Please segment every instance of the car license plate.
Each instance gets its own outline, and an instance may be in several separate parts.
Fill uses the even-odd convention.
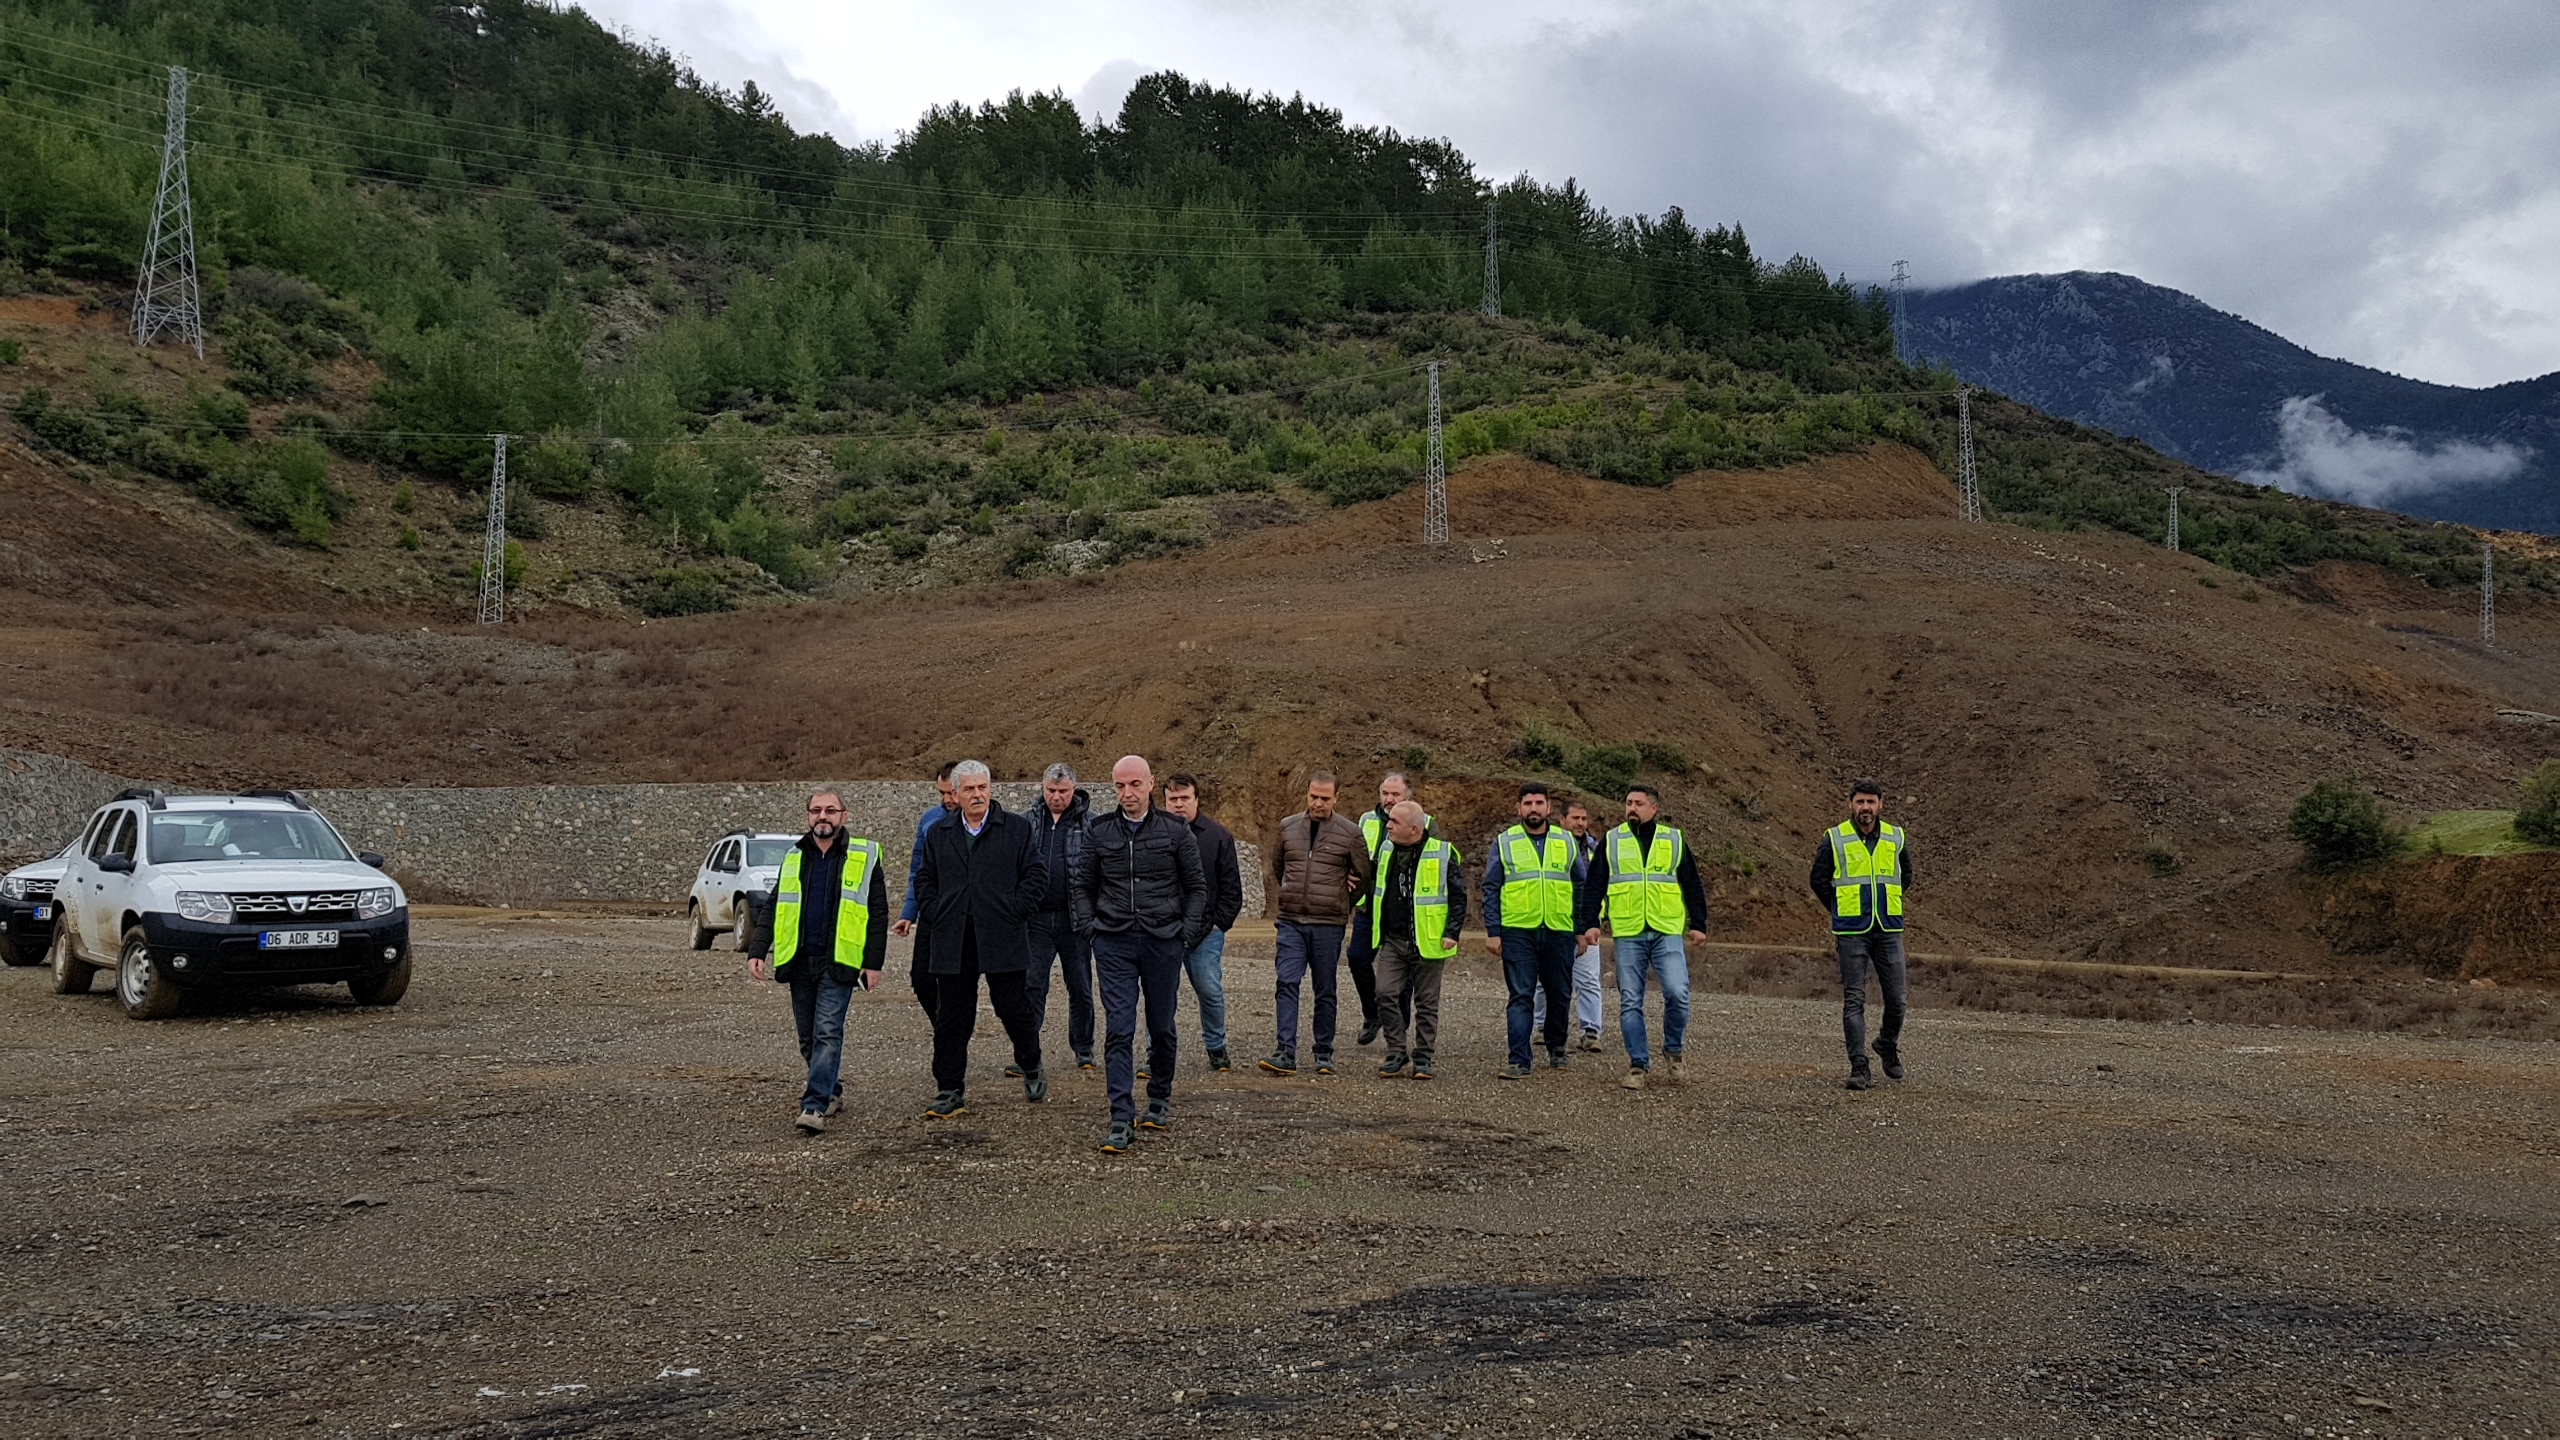
[[[334,929],[322,930],[290,930],[261,932],[259,947],[263,950],[292,949],[333,948],[339,946],[340,932]]]
[[[34,919],[39,922],[50,921],[53,917],[52,907],[44,905],[34,906]]]

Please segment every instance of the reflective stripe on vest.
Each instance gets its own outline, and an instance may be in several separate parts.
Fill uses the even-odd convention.
[[[865,968],[869,914],[868,897],[872,874],[881,861],[881,847],[872,840],[846,837],[847,849],[838,905],[832,963],[856,972]],[[773,972],[780,977],[798,957],[802,904],[800,877],[803,853],[796,845],[786,854],[777,882],[771,951]]]
[[[1833,864],[1833,932],[1840,934],[1858,934],[1874,928],[1896,933],[1904,928],[1904,897],[1900,877],[1900,854],[1906,843],[1903,830],[1881,820],[1872,846],[1857,833],[1853,822],[1844,822],[1827,833]]]
[[[1551,828],[1542,841],[1531,839],[1523,826],[1515,825],[1499,838],[1504,880],[1499,897],[1500,920],[1504,929],[1570,931],[1573,927],[1574,896],[1570,873],[1574,855],[1571,836]]]
[[[1688,917],[1676,874],[1686,844],[1681,830],[1657,823],[1653,843],[1649,850],[1639,845],[1631,829],[1623,824],[1609,832],[1610,876],[1605,906],[1613,937],[1629,937],[1644,933],[1682,934]]]
[[[1372,862],[1372,877],[1381,876],[1385,857],[1392,848],[1392,843],[1386,832],[1385,823],[1374,809],[1363,815],[1360,824],[1364,842]],[[1424,827],[1426,839],[1436,836],[1436,821],[1426,813]],[[1373,877],[1373,889],[1377,881]]]
[[[1416,869],[1413,930],[1418,955],[1425,960],[1444,961],[1457,954],[1457,944],[1447,933],[1451,877],[1461,862],[1458,851],[1445,841],[1430,837],[1424,841]],[[1387,892],[1391,879],[1392,847],[1374,871],[1373,891],[1381,900],[1394,898]],[[1373,948],[1384,944],[1384,904],[1371,906],[1371,943]]]

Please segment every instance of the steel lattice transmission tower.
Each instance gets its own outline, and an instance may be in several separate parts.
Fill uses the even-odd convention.
[[[1898,260],[1893,263],[1891,286],[1893,332],[1897,358],[1908,364],[1913,362],[1908,340],[1906,295],[1909,278],[1909,261]]]
[[[1497,319],[1501,317],[1501,293],[1498,258],[1499,235],[1497,201],[1489,196],[1485,226],[1485,264],[1482,312],[1486,318]]]
[[[1959,431],[1958,478],[1962,507],[1962,518],[1968,521],[1978,521],[1983,518],[1976,467],[1970,404],[1970,386],[1960,385],[1958,393],[1959,405]]]
[[[478,618],[480,624],[502,623],[504,618],[507,480],[506,471],[506,434],[491,436],[494,443],[492,476],[489,489],[489,507],[484,542]]]
[[[1424,538],[1426,545],[1445,545],[1448,541],[1446,478],[1442,429],[1439,361],[1428,364],[1429,389],[1428,432],[1424,484]]]
[[[2485,648],[2496,648],[2495,589],[2493,562],[2493,546],[2484,539],[2482,548],[2481,571],[2481,602],[2480,619],[2481,641]]]
[[[137,347],[148,347],[163,330],[173,330],[203,358],[203,323],[187,162],[188,73],[183,67],[170,67],[160,177],[133,306],[133,325]]]
[[[2166,548],[2174,554],[2181,550],[2179,519],[2179,498],[2186,486],[2165,487],[2169,500],[2168,523]]]

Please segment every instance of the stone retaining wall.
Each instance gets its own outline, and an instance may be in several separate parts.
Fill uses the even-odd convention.
[[[518,905],[562,900],[681,903],[712,840],[735,827],[793,833],[803,828],[805,799],[818,782],[758,783],[313,790],[306,795],[358,849],[381,852],[391,870],[419,899]],[[95,807],[134,782],[51,756],[0,750],[0,843],[21,859],[49,852],[74,837]],[[854,832],[880,841],[891,868],[893,897],[901,889],[916,820],[937,794],[932,782],[839,782]],[[1238,842],[1247,917],[1263,913],[1262,869],[1258,846]],[[1020,810],[1038,802],[1038,786],[1020,782],[997,785],[998,803]]]

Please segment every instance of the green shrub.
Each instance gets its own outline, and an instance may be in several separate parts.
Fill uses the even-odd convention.
[[[1307,483],[1338,507],[1387,497],[1399,493],[1420,475],[1420,465],[1409,456],[1356,449],[1347,449],[1328,453],[1307,471]]]
[[[2304,867],[2314,871],[2335,871],[2384,860],[2397,853],[2406,844],[2406,832],[2391,820],[2378,796],[2353,776],[2342,779],[2322,779],[2299,799],[2288,820],[2288,833],[2305,848]]]
[[[1563,771],[1567,762],[1567,752],[1561,741],[1541,730],[1533,727],[1522,735],[1515,747],[1516,752],[1525,763],[1535,768]]]
[[[929,545],[927,537],[903,526],[889,528],[883,535],[883,540],[893,557],[900,560],[912,560],[920,558],[926,553]]]
[[[12,339],[0,339],[0,365],[15,365],[22,357],[22,347],[20,342]]]
[[[523,452],[517,473],[531,493],[545,498],[574,501],[584,499],[592,490],[593,468],[587,448],[565,432],[554,431],[539,438]]]
[[[1582,751],[1565,767],[1567,775],[1581,788],[1592,795],[1611,799],[1623,797],[1633,783],[1642,762],[1641,752],[1633,745],[1616,744],[1592,746]]]
[[[1673,743],[1657,741],[1641,741],[1636,744],[1644,768],[1672,774],[1684,774],[1690,771],[1693,767],[1683,748]]]
[[[404,523],[401,528],[397,542],[402,549],[414,552],[422,548],[422,536],[414,524]]]
[[[1409,776],[1422,774],[1428,771],[1432,754],[1426,747],[1416,744],[1402,747],[1397,753],[1398,764]]]
[[[2513,828],[2517,838],[2538,844],[2560,845],[2560,759],[2545,762],[2522,782],[2523,800],[2515,816]]]
[[[665,617],[717,612],[735,609],[734,599],[724,579],[713,571],[691,567],[660,570],[638,587],[632,601],[646,616]]]
[[[409,480],[403,479],[397,484],[391,503],[395,512],[405,516],[414,512],[416,500],[414,487]]]

